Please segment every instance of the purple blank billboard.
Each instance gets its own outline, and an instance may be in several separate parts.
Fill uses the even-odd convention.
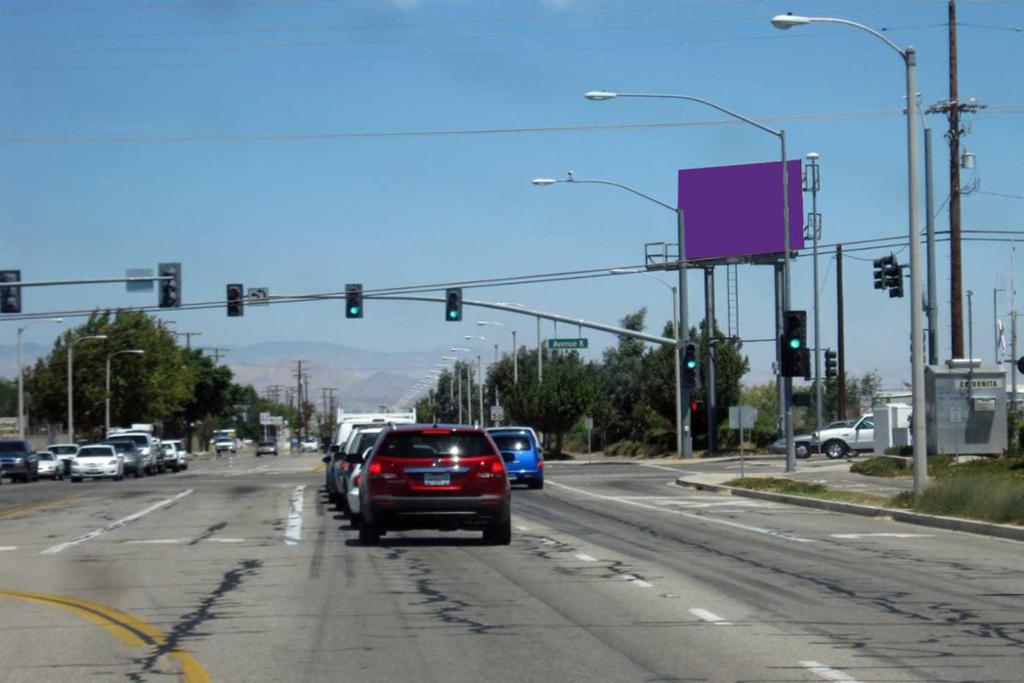
[[[781,161],[678,170],[678,206],[683,209],[685,224],[685,255],[688,260],[718,258],[784,252],[784,230]],[[790,228],[790,247],[793,251],[804,248],[801,159],[787,161]]]

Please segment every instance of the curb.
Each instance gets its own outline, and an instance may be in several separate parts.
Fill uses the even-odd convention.
[[[676,485],[690,487],[711,492],[724,492],[737,496],[764,500],[860,516],[878,518],[888,518],[895,521],[954,531],[958,531],[1024,542],[1024,527],[928,514],[898,509],[827,500],[794,495],[752,490],[718,484],[712,484],[695,481],[689,481],[681,477],[676,479]]]

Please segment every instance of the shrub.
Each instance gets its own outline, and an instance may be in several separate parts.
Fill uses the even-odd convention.
[[[1024,524],[1024,478],[1017,476],[1008,477],[1001,474],[988,473],[984,474],[954,474],[935,480],[916,501],[915,510],[934,514],[962,516],[1001,523]]]
[[[890,478],[904,475],[910,473],[910,466],[903,460],[891,457],[879,456],[856,462],[851,465],[850,471],[856,473],[869,476],[884,477]]]

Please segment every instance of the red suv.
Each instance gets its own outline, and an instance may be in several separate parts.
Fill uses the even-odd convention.
[[[511,540],[511,491],[503,459],[491,438],[481,429],[458,426],[401,425],[386,427],[364,467],[360,484],[361,518],[359,537],[363,544],[374,544],[388,530],[431,529],[447,530],[466,529],[482,530],[484,543],[507,546]]]

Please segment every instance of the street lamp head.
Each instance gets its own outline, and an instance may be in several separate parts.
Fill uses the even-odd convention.
[[[811,23],[811,18],[788,13],[783,15],[778,15],[772,18],[771,22],[773,26],[779,29],[784,30],[794,27]]]
[[[609,269],[608,273],[617,274],[636,274],[644,271],[638,269],[624,268],[612,268],[614,269]]]
[[[47,320],[50,322],[57,323],[61,324],[64,323],[64,319],[59,317],[57,318],[51,318]]]
[[[601,101],[614,99],[618,96],[615,92],[595,90],[596,91],[589,91],[584,94],[585,98],[592,101]]]
[[[531,181],[534,186],[547,186],[555,184],[559,181],[551,178],[535,178]]]
[[[136,355],[144,355],[145,351],[142,349],[129,349],[122,352],[124,353]]]
[[[806,155],[806,158],[811,160],[815,160],[819,158],[819,154],[815,152],[811,152]]]

